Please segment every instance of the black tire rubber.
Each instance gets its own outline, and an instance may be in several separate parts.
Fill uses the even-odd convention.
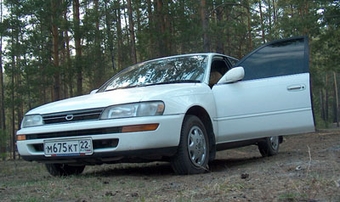
[[[77,166],[73,166],[65,164],[45,164],[45,166],[48,172],[53,176],[62,176],[77,175],[81,174],[84,170],[85,169],[85,165]]]
[[[268,137],[263,140],[265,141],[260,141],[258,144],[258,148],[260,152],[263,157],[267,157],[277,155],[279,151],[279,146],[280,142],[279,137],[275,136],[271,136],[273,137]]]
[[[191,115],[187,115],[184,119],[181,131],[180,142],[178,147],[178,151],[172,159],[171,164],[173,169],[175,173],[180,175],[195,174],[203,173],[208,170],[209,154],[209,141],[207,133],[204,125],[198,117]]]

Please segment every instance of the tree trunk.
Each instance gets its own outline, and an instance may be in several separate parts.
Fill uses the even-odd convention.
[[[152,30],[154,30],[155,23],[154,22],[154,17],[152,9],[152,2],[151,0],[147,0],[147,9],[149,25],[149,29],[147,34],[148,38],[148,42],[147,46],[151,48],[148,48],[148,52],[149,57],[154,57],[155,53],[155,44],[153,38]]]
[[[333,72],[334,80],[334,122],[336,122],[338,128],[339,126],[339,122],[338,113],[339,115],[338,110],[339,112],[338,108],[339,104],[338,93],[337,80],[337,76],[336,72]]]
[[[106,71],[105,66],[103,63],[103,59],[101,45],[101,40],[99,23],[100,17],[99,12],[99,1],[97,0],[93,0],[94,4],[95,22],[95,29],[94,48],[94,52],[95,60],[94,58],[95,64],[94,62],[93,66],[95,69],[93,70],[94,74],[94,76],[91,88],[94,89],[98,88],[104,81],[105,69]]]
[[[75,64],[76,69],[77,87],[77,95],[81,95],[83,93],[82,82],[83,84],[82,65],[82,53],[81,42],[80,23],[80,19],[79,6],[80,8],[79,0],[73,0],[73,16],[74,30],[74,34],[75,44],[76,54],[75,59],[76,57]]]
[[[223,37],[216,37],[216,52],[218,53],[225,54],[224,47],[224,42],[225,38]],[[223,10],[224,10],[222,6],[220,6],[214,10],[216,10],[216,24],[218,25],[223,22]],[[217,34],[221,35],[224,35],[225,31],[224,33],[225,30],[219,29],[218,31],[219,33]]]
[[[0,130],[2,130],[4,131],[6,126],[5,123],[5,113],[4,96],[4,76],[2,68],[3,67],[2,54],[3,49],[2,46],[3,34],[1,31],[0,36],[0,68],[1,66],[0,75]],[[0,22],[2,22],[2,18],[3,14],[2,4],[0,4]],[[0,153],[2,152],[0,149]]]
[[[248,51],[252,51],[253,49],[252,35],[251,30],[251,16],[250,7],[249,0],[245,0],[245,5],[247,13],[247,23],[248,39]]]
[[[272,5],[273,19],[273,24],[276,24],[277,22],[277,17],[276,4],[275,0],[272,0]]]
[[[262,5],[261,0],[259,2],[260,21],[261,25],[261,34],[262,42],[264,43],[266,42],[265,35],[264,24],[263,20],[264,21],[262,9]]]
[[[15,57],[16,56],[12,55],[12,67],[11,84],[12,84],[11,91],[11,101],[12,99],[11,108],[11,142],[10,149],[12,152],[12,158],[15,159],[15,135],[14,135],[16,130],[15,129],[15,106],[14,102],[15,94],[14,90],[15,82],[15,78],[14,80],[15,75],[14,74],[16,66]]]
[[[206,0],[201,0],[200,2],[201,20],[202,24],[203,38],[203,51],[205,52],[209,52],[210,50],[210,41],[208,32],[209,28],[209,24],[208,20],[206,4]]]
[[[154,0],[155,6],[155,14],[157,14],[153,17],[155,17],[156,26],[154,31],[156,31],[153,33],[156,33],[157,51],[155,56],[158,57],[163,56],[165,55],[166,47],[164,36],[165,34],[165,25],[163,21],[164,16],[163,11],[163,1],[161,0],[156,0],[155,2]]]
[[[64,86],[65,94],[64,92],[65,97],[73,97],[73,87],[72,68],[71,62],[70,45],[70,38],[68,34],[70,30],[66,29],[64,31],[65,55],[65,59],[66,67],[64,73],[65,80],[64,82],[65,88]],[[67,13],[67,10],[64,10],[63,16],[65,24],[68,20]]]
[[[15,115],[16,103],[14,102],[16,97],[16,89],[18,84],[17,80],[18,76],[18,69],[17,64],[18,66],[18,61],[17,61],[20,56],[19,52],[17,48],[19,45],[19,33],[21,32],[21,28],[15,29],[17,28],[13,27],[11,29],[11,40],[12,42],[11,47],[12,45],[11,54],[11,87],[10,93],[11,105],[11,123],[10,138],[11,136],[10,143],[10,150],[12,155],[12,159],[16,159],[16,153],[15,144],[16,140],[15,136],[16,130],[16,117]],[[16,21],[18,17],[14,15],[11,15],[11,20]],[[14,6],[12,4],[10,10],[12,11]]]
[[[121,16],[120,14],[121,10],[120,6],[119,1],[115,1],[115,5],[114,3],[116,10],[116,15],[115,15],[117,22],[116,26],[117,30],[117,52],[118,58],[117,60],[118,68],[122,68],[124,59],[123,58],[123,41],[124,41],[123,37]]]
[[[60,85],[59,56],[59,43],[58,22],[58,15],[59,17],[57,10],[58,9],[60,5],[60,1],[58,0],[52,0],[51,7],[52,12],[51,19],[52,25],[51,29],[52,35],[52,49],[54,70],[54,78],[53,95],[52,100],[59,100],[60,98]]]
[[[325,84],[326,88],[325,89],[325,103],[324,101],[325,107],[324,106],[325,111],[325,121],[328,122],[329,118],[329,95],[327,87],[328,85],[328,75],[326,72]]]
[[[0,134],[2,142],[0,142],[0,154],[5,154],[6,152],[6,144],[5,139],[6,141],[6,135],[5,130],[6,132],[5,115],[4,95],[4,77],[2,67],[3,67],[2,54],[3,49],[2,46],[2,31],[0,34],[0,77]],[[0,22],[2,22],[3,11],[2,2],[0,5]],[[5,155],[2,155],[2,160],[5,160]]]
[[[112,69],[114,70],[115,68],[114,53],[113,36],[112,38],[111,26],[112,20],[111,16],[112,16],[110,12],[108,4],[110,2],[107,0],[105,0],[105,16],[106,22],[105,20],[106,26],[107,42],[108,50],[109,48],[110,57],[112,65]]]
[[[134,26],[133,13],[132,9],[131,0],[127,0],[127,9],[129,20],[129,25],[130,41],[130,45],[131,51],[130,53],[132,61],[130,61],[134,64],[137,63],[136,51],[135,42],[135,35]]]

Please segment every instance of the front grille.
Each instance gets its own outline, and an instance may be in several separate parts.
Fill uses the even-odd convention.
[[[26,135],[26,139],[28,140],[33,139],[43,139],[50,138],[69,137],[73,137],[91,135],[97,135],[115,133],[121,133],[122,129],[122,127],[112,127],[110,128],[93,129],[79,130],[75,131],[57,132],[50,133],[32,134]]]
[[[103,108],[98,108],[94,109],[82,110],[63,112],[47,114],[42,115],[44,122],[44,124],[51,124],[60,123],[81,121],[92,120],[98,120],[103,110]]]

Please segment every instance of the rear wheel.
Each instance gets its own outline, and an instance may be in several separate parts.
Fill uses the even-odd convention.
[[[265,140],[258,143],[258,148],[262,156],[265,157],[272,156],[278,154],[279,150],[279,143],[280,145],[279,137],[277,136],[271,136],[273,137],[269,137],[265,138]]]
[[[62,176],[77,175],[81,174],[84,170],[85,169],[85,165],[77,166],[73,166],[66,164],[45,164],[47,171],[53,176]]]
[[[209,142],[206,130],[203,124],[199,118],[192,115],[190,115],[185,117],[181,131],[181,135],[178,150],[176,154],[172,159],[172,167],[176,174],[184,175],[185,174],[195,174],[202,173],[208,170],[209,152]]]

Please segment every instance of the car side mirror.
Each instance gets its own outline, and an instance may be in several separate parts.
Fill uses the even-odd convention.
[[[225,83],[231,83],[239,81],[243,79],[245,74],[244,69],[244,68],[240,66],[231,69],[219,80],[218,84]]]

